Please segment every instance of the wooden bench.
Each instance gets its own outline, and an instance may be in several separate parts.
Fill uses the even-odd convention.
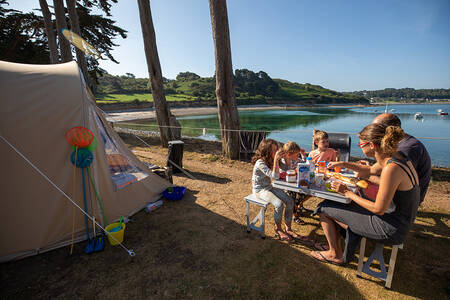
[[[378,243],[377,242],[374,250],[368,259],[365,263],[363,262],[365,254],[366,238],[362,236],[360,247],[360,253],[358,263],[357,277],[361,277],[362,272],[375,277],[381,279],[385,281],[385,288],[390,289],[394,272],[397,254],[399,249],[403,249],[403,244],[394,245],[393,244],[387,273],[386,270],[383,255],[384,244]],[[380,271],[375,271],[369,268],[374,259],[378,260],[380,265]]]
[[[260,232],[261,234],[261,238],[265,240],[265,211],[267,207],[268,203],[268,202],[257,197],[253,194],[247,195],[244,199],[246,203],[246,207],[247,215],[246,213],[247,225],[247,232],[250,233],[252,229],[253,229]],[[255,204],[261,207],[261,208],[259,212],[255,218],[250,222],[250,203]],[[260,222],[260,226],[255,226],[258,221]]]

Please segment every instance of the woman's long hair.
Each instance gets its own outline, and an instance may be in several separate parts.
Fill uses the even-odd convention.
[[[362,140],[374,143],[380,147],[380,151],[385,154],[390,156],[397,151],[398,143],[404,138],[405,134],[401,127],[397,126],[386,126],[382,124],[376,123],[374,124],[370,124],[365,127],[359,132],[358,137]]]
[[[280,146],[279,142],[276,141],[272,139],[265,139],[260,142],[260,143],[253,157],[252,158],[252,163],[254,164],[258,159],[262,159],[266,165],[270,168],[273,168],[272,146],[276,144],[278,150]]]

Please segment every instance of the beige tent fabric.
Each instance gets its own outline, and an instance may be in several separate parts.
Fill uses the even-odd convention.
[[[98,142],[91,168],[107,217],[110,222],[122,216],[129,216],[141,209],[147,203],[156,200],[162,191],[168,187],[170,183],[149,171],[144,164],[139,161],[107,123],[94,103],[82,80],[76,62],[53,65],[29,65],[4,62],[0,61],[0,135],[13,145],[54,183],[71,198],[75,189],[76,195],[73,199],[80,207],[84,208],[83,202],[81,169],[76,169],[76,188],[73,187],[74,168],[70,161],[72,149],[65,139],[65,131],[76,126],[84,126],[92,131]],[[2,223],[0,230],[0,262],[71,244],[73,204],[58,191],[36,171],[5,142],[0,138],[0,157],[1,175],[0,179]],[[102,122],[106,131],[116,142],[125,155],[139,168],[149,173],[147,177],[115,192],[97,123],[94,121],[96,113]],[[85,238],[85,223],[83,214],[76,208],[76,236],[78,240]],[[94,210],[99,223],[102,219],[92,187],[90,193],[89,215]]]

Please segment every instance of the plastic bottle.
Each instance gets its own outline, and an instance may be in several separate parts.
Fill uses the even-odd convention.
[[[158,200],[158,201],[150,203],[145,206],[145,210],[147,213],[151,213],[150,212],[155,210],[163,205],[163,201],[162,200]]]

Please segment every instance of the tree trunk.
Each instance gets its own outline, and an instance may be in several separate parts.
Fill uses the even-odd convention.
[[[39,0],[41,9],[42,11],[45,28],[45,31],[47,36],[50,55],[50,60],[51,64],[55,64],[59,63],[58,48],[57,50],[56,39],[54,32],[53,24],[50,11],[49,10],[46,0]]]
[[[145,51],[153,98],[157,120],[159,127],[161,142],[164,147],[168,147],[168,141],[172,140],[173,136],[169,120],[170,114],[170,110],[167,104],[163,87],[162,74],[156,43],[155,33],[151,13],[150,4],[149,0],[137,0],[138,4]]]
[[[76,1],[74,0],[66,0],[71,26],[71,30],[78,35],[81,36],[78,15],[76,9]],[[77,48],[76,47],[76,52],[77,60],[78,64],[82,71],[85,81],[88,86],[90,86],[88,79],[87,66],[86,60],[84,52]]]
[[[238,159],[240,146],[239,141],[239,136],[240,122],[234,93],[233,74],[228,20],[227,11],[226,0],[209,0],[212,29],[215,50],[216,84],[216,94],[218,109],[218,115],[220,124],[222,140],[222,152],[231,159]]]
[[[53,0],[54,6],[55,15],[56,19],[58,36],[59,46],[61,54],[61,62],[67,62],[72,61],[73,57],[72,56],[71,48],[70,44],[66,38],[62,35],[62,29],[67,29],[67,25],[66,21],[64,4],[62,0]]]

